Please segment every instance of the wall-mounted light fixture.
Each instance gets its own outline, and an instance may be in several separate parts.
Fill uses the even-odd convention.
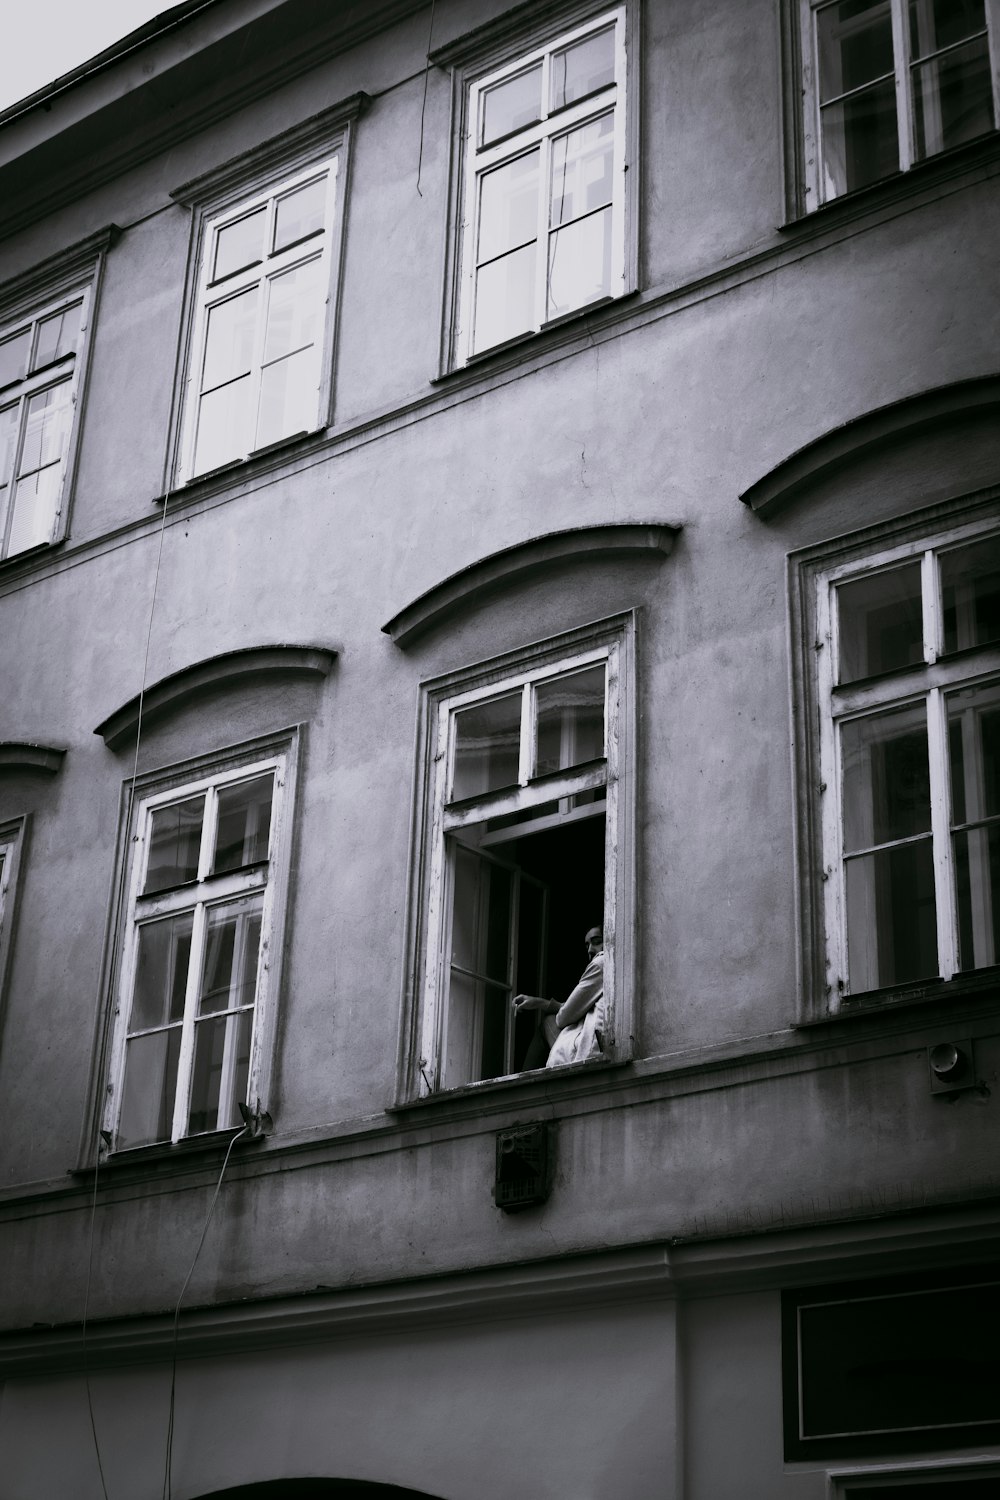
[[[932,1093],[951,1093],[975,1087],[976,1083],[974,1055],[974,1043],[970,1040],[964,1040],[960,1043],[945,1041],[929,1047],[927,1051]]]

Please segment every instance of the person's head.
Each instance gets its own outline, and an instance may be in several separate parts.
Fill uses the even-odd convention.
[[[588,952],[588,957],[592,958],[603,950],[603,932],[601,927],[596,926],[589,929],[586,934],[585,940]]]

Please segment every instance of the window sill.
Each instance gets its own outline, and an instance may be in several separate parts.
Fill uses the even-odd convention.
[[[392,1114],[462,1103],[485,1097],[503,1096],[520,1088],[535,1096],[543,1089],[548,1098],[559,1079],[569,1077],[577,1080],[584,1074],[601,1074],[624,1068],[631,1063],[631,1058],[600,1058],[549,1069],[543,1068],[497,1078],[483,1080],[438,1090],[418,1098],[400,1099],[388,1106],[388,1112]]]
[[[182,496],[186,498],[203,486],[209,491],[225,481],[233,478],[253,475],[266,465],[267,460],[282,456],[287,451],[304,448],[310,440],[321,438],[328,432],[326,426],[319,426],[309,430],[303,429],[257,449],[242,458],[233,459],[214,468],[182,480],[162,494],[153,497],[152,505],[160,505]]]
[[[801,209],[778,226],[781,233],[789,235],[802,230],[832,227],[905,199],[994,162],[1000,157],[1000,133],[996,131],[918,162],[909,168],[815,206]]]
[[[1000,998],[1000,965],[955,975],[951,980],[931,978],[844,997],[839,1008],[817,1016],[800,1019],[793,1023],[796,1029],[835,1025],[858,1017],[885,1014],[903,1010],[922,1009],[936,1005],[946,1014],[957,1002],[982,998],[993,1003]]]
[[[556,346],[563,335],[578,333],[590,320],[603,314],[609,314],[609,320],[613,321],[619,308],[626,307],[639,297],[638,289],[632,289],[619,296],[604,296],[580,308],[545,323],[540,329],[530,330],[448,366],[431,379],[430,384],[435,387],[447,386],[465,376],[477,375],[485,369],[504,368],[514,356],[527,357]]]
[[[145,1167],[161,1162],[179,1163],[183,1161],[196,1161],[214,1158],[221,1160],[234,1140],[242,1134],[243,1127],[233,1127],[228,1129],[185,1138],[176,1143],[158,1143],[113,1151],[100,1161],[99,1169],[102,1174],[109,1171],[117,1173],[129,1168]],[[70,1175],[92,1178],[94,1171],[93,1163],[85,1163],[70,1169]],[[246,1136],[240,1144],[245,1147],[258,1144],[267,1137],[263,1132],[255,1136]]]

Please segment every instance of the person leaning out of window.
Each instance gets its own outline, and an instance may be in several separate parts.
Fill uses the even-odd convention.
[[[591,927],[585,937],[589,961],[578,983],[562,1004],[552,998],[523,994],[514,995],[512,1003],[516,1014],[533,1010],[543,1013],[542,1025],[530,1044],[524,1063],[525,1070],[544,1066],[551,1067],[584,1061],[602,1055],[605,1018],[603,933],[601,927]]]

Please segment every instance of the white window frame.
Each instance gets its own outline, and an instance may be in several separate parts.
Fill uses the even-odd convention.
[[[252,1110],[267,1108],[280,982],[297,756],[297,736],[293,733],[277,740],[177,771],[153,774],[137,788],[127,826],[127,900],[120,944],[121,951],[102,1125],[115,1150],[149,1150],[186,1140],[209,1139],[232,1128],[228,1126],[204,1133],[187,1133],[194,1054],[194,1030],[208,913],[213,908],[262,892],[263,902],[246,1102]],[[170,1139],[119,1148],[117,1141],[141,926],[151,920],[190,912],[194,915]],[[268,772],[275,774],[267,867],[258,866],[212,876],[209,866],[215,839],[218,791]],[[152,815],[156,810],[203,793],[205,797],[197,881],[148,895],[141,895],[148,858]]]
[[[946,980],[975,973],[974,969],[959,970],[957,905],[953,872],[950,777],[946,693],[955,688],[1000,681],[1000,643],[944,656],[942,615],[937,557],[955,546],[1000,534],[996,521],[977,520],[925,532],[820,569],[814,577],[815,615],[816,708],[819,727],[819,768],[823,933],[826,990],[831,1010],[849,995],[840,726],[894,707],[926,705],[931,813],[931,839],[934,873],[939,973],[936,977]],[[921,560],[924,664],[840,686],[836,684],[838,655],[836,588],[847,581],[870,577],[903,561]]]
[[[816,14],[839,0],[792,0],[798,5],[802,63],[803,147],[805,210],[809,211],[823,203],[862,189],[853,189],[844,194],[826,193],[823,177],[823,156],[819,93],[819,67]],[[911,75],[910,35],[906,0],[884,0],[891,14],[899,169],[903,173],[919,162],[933,160],[938,153],[917,157],[914,133]],[[995,132],[1000,126],[1000,0],[985,0]]]
[[[332,418],[335,348],[353,123],[368,101],[364,94],[355,94],[290,131],[174,190],[171,196],[192,211],[192,226],[183,339],[179,352],[176,389],[164,489],[202,479],[306,435],[326,429]],[[316,401],[304,415],[301,429],[221,462],[216,469],[194,471],[201,372],[209,307],[229,299],[235,292],[313,258],[319,235],[301,241],[271,260],[238,272],[213,285],[211,275],[216,232],[261,206],[269,204],[268,235],[273,217],[273,202],[323,172],[330,174],[322,239],[321,284],[324,290]],[[263,351],[263,307],[258,312],[252,381],[258,391]]]
[[[118,232],[110,226],[73,246],[0,289],[0,338],[8,337],[75,303],[81,303],[80,325],[74,352],[0,391],[0,408],[17,402],[21,405],[6,494],[0,496],[0,565],[19,562],[64,539],[67,534],[81,435],[93,330],[106,254]],[[61,471],[49,533],[45,539],[8,555],[7,549],[15,481],[23,444],[27,398],[63,381],[69,381],[69,411],[60,458]]]
[[[20,816],[0,823],[0,1015],[2,1010],[6,979],[11,957],[18,884],[27,827],[27,816]]]
[[[422,686],[418,762],[421,790],[414,830],[414,867],[409,924],[411,953],[404,997],[404,1033],[401,1060],[402,1099],[441,1093],[451,950],[451,893],[449,835],[484,818],[520,811],[600,786],[606,788],[605,819],[604,925],[606,1028],[604,1034],[604,1057],[621,1061],[631,1055],[632,1030],[634,857],[634,617],[628,613]],[[538,684],[600,662],[606,663],[605,754],[603,767],[553,773],[533,782],[530,760],[533,741],[533,690]],[[447,805],[455,754],[455,712],[517,690],[523,694],[517,787]],[[500,1080],[484,1078],[457,1087],[488,1087]]]
[[[504,62],[498,66],[495,48],[489,55],[489,71],[465,69],[457,83],[461,91],[461,163],[458,222],[457,283],[451,356],[453,363],[463,365],[624,295],[635,283],[635,254],[630,252],[630,209],[637,187],[630,165],[635,153],[633,140],[635,109],[628,90],[635,90],[635,80],[628,80],[629,35],[625,5],[595,12],[563,29],[513,53],[508,45]],[[551,142],[565,133],[609,112],[615,115],[613,157],[611,283],[609,294],[549,319],[546,315],[550,193]],[[473,352],[476,281],[476,239],[480,182],[487,172],[539,145],[542,149],[536,242],[539,248],[535,274],[535,314],[532,326],[501,342]],[[599,92],[549,114],[549,66],[552,53],[612,24],[615,29],[615,81]],[[480,149],[476,139],[480,99],[487,90],[538,62],[542,63],[542,119]]]

